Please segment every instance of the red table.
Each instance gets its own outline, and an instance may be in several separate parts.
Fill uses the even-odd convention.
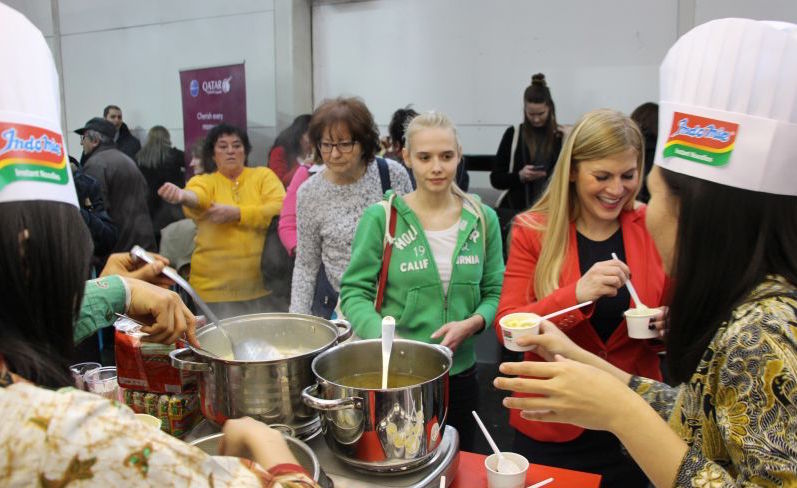
[[[540,465],[531,464],[526,479],[525,487],[553,476],[554,481],[546,485],[545,488],[599,488],[601,476],[599,475]],[[484,462],[486,456],[469,452],[461,451],[458,464],[457,474],[450,488],[483,488],[487,486],[487,477]]]

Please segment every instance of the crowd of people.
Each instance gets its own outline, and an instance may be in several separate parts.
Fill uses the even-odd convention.
[[[727,101],[695,88],[702,82],[752,100],[771,90],[787,91],[786,74],[762,60],[754,87],[730,73],[721,81],[689,76],[706,60],[692,54],[696,45],[733,46],[752,60],[774,46],[791,45],[790,67],[797,70],[797,26],[731,19],[703,24],[679,40],[662,63],[661,105],[644,104],[631,117],[612,109],[589,110],[571,127],[560,126],[546,76],[536,73],[522,95],[523,121],[501,137],[490,181],[504,192],[495,209],[467,191],[467,169],[455,123],[442,112],[398,109],[383,142],[369,108],[358,97],[324,99],[311,114],[301,114],[276,139],[265,166],[249,159],[252,147],[245,129],[221,123],[190,148],[189,166],[163,126],[151,127],[143,147],[126,127],[119,106],[111,105],[79,129],[83,155],[72,164],[74,190],[45,182],[0,182],[1,272],[8,284],[0,312],[0,412],[6,420],[0,439],[15,455],[0,455],[0,483],[37,479],[52,485],[95,476],[119,484],[142,474],[131,456],[145,444],[149,483],[246,486],[279,482],[287,486],[315,486],[286,449],[281,437],[251,418],[227,421],[222,453],[249,456],[258,464],[224,464],[163,433],[138,430],[131,412],[87,393],[66,389],[76,345],[109,324],[115,310],[143,320],[153,342],[171,343],[183,333],[194,344],[194,314],[159,275],[166,263],[173,264],[220,318],[275,310],[348,319],[359,338],[379,338],[383,316],[394,316],[398,337],[447,346],[453,351],[446,422],[459,430],[462,450],[474,449],[474,425],[469,413],[480,406],[474,339],[510,313],[531,312],[541,316],[579,304],[588,304],[540,325],[540,334],[517,339],[521,346],[537,346],[520,361],[503,363],[493,385],[513,393],[503,401],[516,432],[513,450],[537,463],[602,474],[603,486],[692,486],[787,485],[797,483],[797,196],[794,185],[794,107]],[[0,39],[24,38],[41,63],[2,82],[0,116],[14,111],[56,129],[60,115],[55,69],[43,36],[16,12],[0,5],[14,32],[0,32]],[[656,309],[651,324],[662,340],[630,338],[624,312],[644,305]],[[166,257],[142,267],[125,254],[136,244]],[[35,104],[15,95],[21,90],[56,96]],[[661,352],[667,353],[670,386],[662,381]],[[747,34],[764,40],[755,46],[734,42]],[[0,56],[12,66],[21,54],[9,49]],[[287,264],[288,281],[269,278]],[[706,164],[710,156],[726,158],[724,164]],[[632,279],[639,297],[632,299],[627,283]],[[91,265],[101,277],[87,281]],[[97,448],[110,438],[114,447]]]

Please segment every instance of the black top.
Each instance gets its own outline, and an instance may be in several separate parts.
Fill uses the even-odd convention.
[[[617,295],[613,297],[603,297],[597,300],[590,322],[603,342],[606,342],[623,320],[623,314],[628,308],[630,304],[630,294],[624,285],[618,291]],[[619,259],[624,262],[626,261],[623,242],[622,229],[620,228],[610,237],[603,241],[594,241],[577,232],[577,240],[578,254],[581,274],[584,275],[595,263],[612,259],[611,253],[616,253]]]
[[[545,155],[542,148],[545,138],[544,129],[532,129],[536,150],[536,154],[532,156],[523,131],[519,136],[514,157],[514,168],[512,164],[511,146],[514,133],[518,126],[512,126],[506,129],[499,146],[490,176],[491,185],[496,189],[508,190],[508,194],[500,203],[501,208],[513,209],[518,212],[530,208],[542,194],[555,167],[562,145],[562,133],[557,130],[551,153]],[[546,177],[529,183],[521,183],[519,176],[520,171],[526,164],[541,165],[546,173]]]

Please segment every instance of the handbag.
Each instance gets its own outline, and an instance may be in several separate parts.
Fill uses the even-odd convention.
[[[283,303],[290,303],[293,270],[295,258],[290,255],[278,236],[279,216],[274,216],[266,232],[266,237],[261,257],[261,272],[265,288],[271,292],[271,298],[276,299]]]
[[[522,125],[518,125],[513,132],[513,136],[510,151],[509,172],[510,174],[514,172],[516,164],[515,157],[520,133],[522,129]],[[493,209],[503,208],[504,205],[508,205],[508,208],[512,209],[513,207],[510,200],[508,198],[509,189],[502,191],[496,199]]]

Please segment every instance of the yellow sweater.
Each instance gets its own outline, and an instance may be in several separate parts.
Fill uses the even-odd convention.
[[[260,261],[268,227],[273,217],[279,215],[285,193],[282,183],[270,169],[259,167],[244,169],[235,182],[217,172],[194,176],[185,187],[197,195],[200,207],[196,209],[184,207],[185,214],[196,222],[198,228],[195,249],[191,262],[190,283],[205,302],[243,301],[255,299],[267,295],[260,270]],[[239,222],[216,224],[204,219],[204,213],[214,203],[239,206],[241,215]]]

